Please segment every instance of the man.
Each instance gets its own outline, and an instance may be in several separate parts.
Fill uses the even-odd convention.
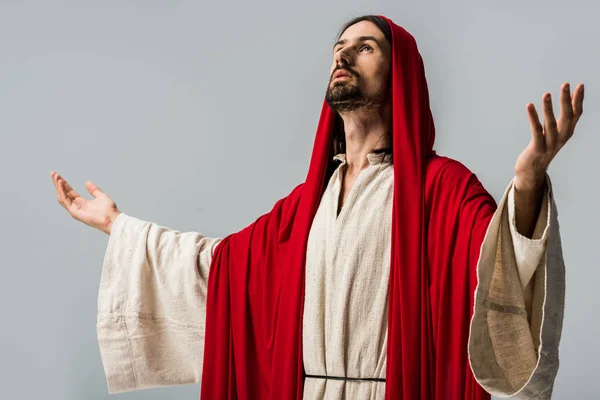
[[[110,393],[201,381],[202,398],[287,398],[486,399],[491,394],[527,398],[550,398],[556,372],[564,299],[564,270],[556,210],[547,169],[551,160],[571,136],[582,112],[583,86],[576,88],[572,101],[567,84],[561,94],[561,117],[555,122],[550,101],[544,102],[544,127],[540,124],[533,105],[528,105],[533,139],[517,160],[515,175],[498,206],[472,173],[459,163],[432,151],[435,136],[422,61],[411,35],[386,17],[364,16],[346,23],[334,47],[331,74],[306,181],[245,229],[222,239],[212,239],[195,232],[181,233],[120,213],[111,199],[90,182],[86,185],[96,200],[85,201],[57,175],[53,175],[60,203],[77,219],[110,234],[99,293],[98,336]]]

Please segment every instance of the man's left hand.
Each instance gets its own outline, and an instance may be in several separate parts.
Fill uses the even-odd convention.
[[[582,114],[583,110],[584,86],[579,84],[571,98],[569,82],[561,86],[560,102],[561,108],[560,118],[556,121],[553,111],[550,93],[546,93],[542,96],[544,125],[540,123],[535,107],[532,103],[526,104],[532,133],[532,140],[518,158],[515,167],[515,186],[517,190],[529,191],[536,190],[544,184],[546,171],[551,161],[573,135],[575,126]]]

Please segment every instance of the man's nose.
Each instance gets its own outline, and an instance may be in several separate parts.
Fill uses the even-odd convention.
[[[336,69],[337,68],[344,67],[349,65],[351,61],[349,56],[345,51],[341,50],[335,54]]]

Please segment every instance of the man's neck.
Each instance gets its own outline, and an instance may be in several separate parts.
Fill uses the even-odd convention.
[[[357,111],[341,115],[344,122],[344,127],[346,142],[346,153],[347,173],[352,175],[357,174],[369,165],[367,154],[371,153],[377,150],[391,147],[390,134],[391,136],[391,120],[386,112],[372,110],[368,112]]]

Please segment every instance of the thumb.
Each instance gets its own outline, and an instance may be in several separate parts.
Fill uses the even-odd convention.
[[[91,195],[95,198],[96,198],[101,194],[103,194],[103,192],[91,181],[86,181],[86,188]]]

